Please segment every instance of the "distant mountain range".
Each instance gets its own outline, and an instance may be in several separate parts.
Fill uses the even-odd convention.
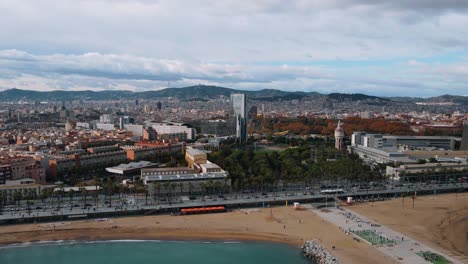
[[[254,91],[247,91],[215,86],[198,85],[189,87],[177,88],[170,88],[154,91],[134,92],[122,90],[90,91],[60,91],[62,90],[41,92],[28,90],[11,89],[0,91],[0,101],[18,101],[22,100],[27,101],[51,101],[74,100],[109,100],[132,99],[155,99],[171,97],[183,100],[188,100],[192,98],[200,99],[204,98],[208,99],[222,96],[229,97],[231,93],[245,93],[249,97],[254,99],[267,101],[284,100],[301,99],[305,97],[322,96],[327,97],[332,100],[341,101],[363,101],[387,103],[392,101],[397,102],[453,102],[465,105],[468,105],[468,97],[447,95],[429,98],[399,97],[383,97],[371,96],[363,94],[355,94],[333,93],[327,95],[314,92],[303,92],[299,91],[291,92],[272,89],[266,89]]]
[[[152,99],[172,97],[184,100],[192,98],[215,98],[221,96],[229,97],[233,93],[245,93],[252,98],[273,100],[278,98],[289,99],[301,98],[320,94],[313,92],[290,92],[271,89],[267,89],[255,91],[249,91],[237,90],[229,88],[214,86],[207,86],[200,85],[180,88],[170,88],[154,91],[133,92],[129,91],[121,90],[91,91],[51,91],[41,92],[28,90],[10,89],[0,92],[0,101],[6,101],[11,100],[15,101],[20,100],[55,100],[107,100],[130,99]]]

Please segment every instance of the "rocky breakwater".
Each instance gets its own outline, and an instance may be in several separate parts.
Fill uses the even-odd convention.
[[[337,259],[332,255],[324,248],[320,245],[318,241],[314,240],[310,240],[305,242],[302,248],[302,250],[305,256],[313,261],[318,264],[340,264],[339,260]]]

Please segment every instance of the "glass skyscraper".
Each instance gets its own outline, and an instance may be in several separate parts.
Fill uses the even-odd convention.
[[[234,93],[236,94],[231,94],[230,101],[231,99],[232,113],[232,117],[235,118],[236,126],[236,136],[240,144],[241,143],[245,143],[247,140],[247,125],[248,123],[247,114],[246,95],[244,94]]]
[[[468,120],[465,120],[463,123],[463,131],[461,143],[460,150],[468,150]]]

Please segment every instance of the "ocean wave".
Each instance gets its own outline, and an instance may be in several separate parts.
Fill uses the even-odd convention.
[[[113,240],[43,240],[31,242],[18,243],[0,246],[0,249],[19,248],[37,246],[60,246],[80,244],[86,244],[109,243],[146,243],[144,242],[153,243],[162,243],[160,242],[169,243],[197,243],[210,244],[214,243],[233,244],[240,244],[243,242],[235,241],[221,241],[185,240],[168,240],[136,239],[115,239]]]

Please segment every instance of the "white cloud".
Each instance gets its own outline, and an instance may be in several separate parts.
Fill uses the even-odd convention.
[[[415,95],[423,87],[434,87],[444,84],[420,72],[411,71],[415,76],[405,75],[405,67],[420,67],[424,58],[457,52],[466,58],[468,42],[467,14],[468,1],[382,0],[269,0],[247,1],[228,0],[224,1],[208,0],[197,1],[167,0],[40,0],[0,0],[0,25],[9,25],[0,30],[0,83],[2,88],[14,86],[33,87],[35,77],[40,89],[100,89],[104,88],[153,89],[167,86],[169,80],[173,86],[201,82],[253,89],[272,88],[329,91],[333,90],[369,92],[376,94],[386,94],[392,91],[414,89]],[[358,68],[351,70],[341,68],[338,62],[400,60],[402,65],[378,66],[378,69]],[[321,65],[321,61],[333,61],[324,67],[306,65]],[[450,81],[457,82],[463,78],[455,75]],[[409,87],[400,86],[396,89],[396,85],[413,85]],[[447,84],[448,92],[452,88]]]

